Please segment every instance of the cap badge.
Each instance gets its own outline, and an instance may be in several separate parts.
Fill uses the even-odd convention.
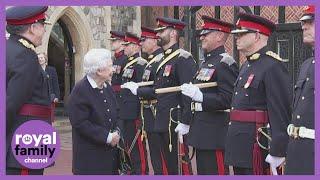
[[[250,55],[250,60],[257,60],[260,56],[260,54],[258,53],[253,54],[251,57]]]
[[[170,54],[172,51],[172,49],[169,49],[165,51],[165,54]]]
[[[151,55],[148,56],[148,59],[151,59],[155,56],[151,54]]]

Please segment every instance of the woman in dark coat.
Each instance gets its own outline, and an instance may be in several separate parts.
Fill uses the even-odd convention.
[[[48,58],[46,54],[44,53],[39,53],[38,56],[39,63],[44,71],[45,71],[49,81],[49,93],[51,102],[56,103],[59,101],[60,97],[60,91],[59,87],[58,76],[55,67],[51,66],[48,66]]]
[[[120,140],[119,130],[116,123],[118,118],[117,107],[115,96],[109,83],[105,83],[111,81],[113,71],[112,68],[111,51],[104,49],[92,49],[85,55],[83,65],[86,76],[76,84],[71,93],[68,104],[69,116],[72,127],[73,151],[73,173],[77,175],[88,174],[92,175],[113,174],[118,174],[118,152],[116,146]]]

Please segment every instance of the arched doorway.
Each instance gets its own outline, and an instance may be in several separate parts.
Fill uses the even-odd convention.
[[[55,67],[57,71],[59,84],[60,94],[59,100],[58,107],[64,107],[64,103],[68,98],[69,93],[71,92],[71,88],[73,87],[75,82],[74,73],[74,65],[73,44],[72,39],[69,31],[67,25],[60,18],[53,26],[52,30],[50,34],[49,42],[48,47],[48,65]]]
[[[48,13],[49,20],[53,25],[47,27],[45,35],[43,39],[43,45],[38,49],[48,53],[48,64],[55,67],[59,76],[60,92],[61,93],[57,111],[58,115],[66,115],[64,109],[64,105],[67,101],[70,93],[75,83],[83,77],[82,63],[82,59],[85,53],[91,48],[92,48],[94,43],[93,36],[90,25],[87,18],[80,7],[60,6],[52,7],[50,15]]]

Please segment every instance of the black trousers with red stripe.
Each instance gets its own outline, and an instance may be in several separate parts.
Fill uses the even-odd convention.
[[[11,168],[7,167],[6,170],[6,174],[9,175],[43,175],[44,169],[34,169],[18,168]]]
[[[141,141],[141,133],[140,133],[130,154],[129,155],[131,159],[133,166],[134,170],[134,174],[141,175],[145,175],[149,173],[147,159],[147,154],[145,146],[145,141]],[[123,123],[123,129],[122,131],[127,150],[129,149],[136,135],[136,133],[140,127],[140,123],[139,120],[124,120]]]
[[[177,134],[174,130],[175,126],[171,128],[171,136],[172,150],[170,153],[169,148],[169,142],[170,144],[169,137],[169,133],[165,132],[166,133],[157,133],[159,134],[161,149],[162,164],[163,174],[166,175],[177,175],[179,171],[178,170],[178,165],[177,138]],[[192,170],[191,165],[190,163],[183,163],[182,166],[182,174],[186,175],[190,175],[192,174]],[[184,145],[184,148],[185,154],[189,155],[188,154],[188,146]]]
[[[227,166],[224,165],[224,151],[222,150],[206,150],[196,149],[196,154],[197,174],[200,175],[227,175],[228,170]]]

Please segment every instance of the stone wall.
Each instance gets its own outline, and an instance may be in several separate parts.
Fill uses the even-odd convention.
[[[136,6],[112,6],[111,9],[111,29],[114,30],[122,31],[126,32],[130,32],[140,35],[138,34],[142,31],[140,30],[141,24],[141,16],[140,7]]]
[[[130,7],[120,6],[80,6],[82,11],[90,25],[90,27],[94,41],[94,47],[99,48],[110,48],[109,42],[107,39],[110,35],[109,30],[117,30],[128,31],[136,33],[140,33],[141,19],[140,7],[134,6]],[[49,17],[57,7],[51,6],[47,13]]]

